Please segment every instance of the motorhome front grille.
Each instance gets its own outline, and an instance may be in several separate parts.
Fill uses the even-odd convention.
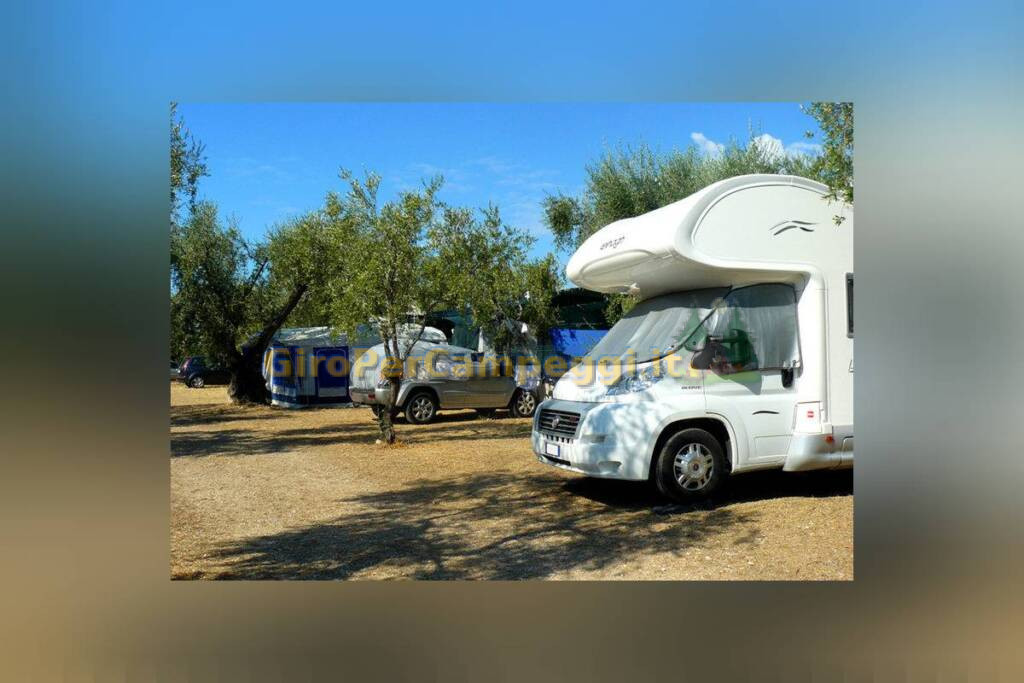
[[[577,413],[547,409],[541,409],[538,419],[538,427],[541,432],[561,436],[575,437],[581,416]]]

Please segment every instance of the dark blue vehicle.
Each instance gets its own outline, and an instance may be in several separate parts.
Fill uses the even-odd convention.
[[[231,372],[226,367],[208,364],[205,358],[200,356],[194,356],[186,359],[179,368],[179,374],[178,379],[191,388],[201,388],[207,385],[230,383]]]

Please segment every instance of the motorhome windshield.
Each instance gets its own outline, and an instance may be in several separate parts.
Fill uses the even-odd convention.
[[[670,354],[679,348],[700,324],[711,312],[715,303],[727,294],[729,288],[713,288],[662,295],[640,302],[616,323],[587,356],[593,360],[600,361],[623,359],[630,353],[634,354],[638,363],[650,361]]]

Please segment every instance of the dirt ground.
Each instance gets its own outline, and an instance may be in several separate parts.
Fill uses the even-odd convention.
[[[645,484],[589,479],[539,464],[529,448],[530,420],[503,417],[483,421],[470,411],[443,413],[436,424],[426,426],[396,425],[403,444],[388,449],[374,443],[378,435],[367,408],[292,411],[268,407],[232,407],[222,386],[193,390],[172,382],[170,415],[171,473],[171,574],[174,579],[543,579],[712,580],[724,579],[845,580],[853,579],[853,501],[851,472],[803,474],[757,473],[733,477],[729,491],[713,504],[685,507],[664,505]]]

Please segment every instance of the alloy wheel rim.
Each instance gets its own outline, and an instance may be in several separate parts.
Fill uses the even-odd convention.
[[[429,399],[422,397],[418,397],[413,404],[413,413],[417,420],[421,420],[429,419],[433,412],[433,407]]]
[[[673,474],[678,484],[686,490],[695,491],[703,489],[709,484],[714,473],[714,460],[708,448],[702,444],[696,443],[690,443],[683,446],[677,453],[674,459]]]
[[[520,413],[524,415],[531,413],[534,407],[534,400],[531,394],[525,392],[521,393],[517,403]]]

